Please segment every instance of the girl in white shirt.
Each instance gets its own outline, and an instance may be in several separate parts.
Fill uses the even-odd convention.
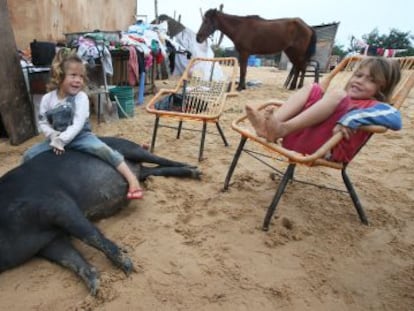
[[[27,161],[44,151],[51,150],[57,155],[63,154],[66,148],[77,150],[91,154],[100,158],[114,166],[125,178],[129,185],[127,196],[128,199],[141,199],[143,196],[143,191],[137,178],[127,165],[122,155],[108,146],[92,133],[89,121],[89,100],[83,89],[86,77],[86,69],[79,57],[68,49],[62,48],[58,52],[52,64],[51,73],[51,80],[48,86],[50,92],[44,95],[41,101],[39,111],[39,127],[48,140],[35,145],[25,152],[23,157],[23,161]]]

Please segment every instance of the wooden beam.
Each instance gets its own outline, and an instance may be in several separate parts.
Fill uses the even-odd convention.
[[[21,67],[17,49],[8,11],[7,0],[0,0],[0,38],[2,38],[2,43],[0,47],[0,112],[1,120],[12,145],[17,145],[34,136],[37,135],[37,129],[35,125],[33,108],[26,86],[23,73]]]

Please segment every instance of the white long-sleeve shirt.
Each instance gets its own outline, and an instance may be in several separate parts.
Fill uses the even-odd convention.
[[[74,111],[74,115],[72,124],[66,128],[66,130],[61,133],[59,137],[63,144],[66,145],[72,141],[82,130],[88,121],[90,113],[89,110],[89,101],[88,97],[85,92],[81,91],[74,97],[75,105],[73,105]],[[43,96],[40,103],[39,112],[39,126],[44,135],[48,138],[54,133],[56,132],[48,121],[46,115],[47,111],[48,111],[66,103],[68,98],[59,99],[57,95],[57,90],[53,90]]]

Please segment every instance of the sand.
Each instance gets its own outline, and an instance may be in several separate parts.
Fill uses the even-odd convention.
[[[280,180],[270,169],[247,155],[242,155],[228,191],[222,192],[225,177],[240,137],[230,126],[231,122],[243,112],[244,105],[249,102],[261,103],[271,98],[285,98],[291,93],[281,88],[287,72],[268,67],[248,68],[247,80],[261,82],[261,86],[251,87],[229,100],[221,123],[230,145],[225,148],[218,135],[207,135],[205,160],[198,164],[199,132],[184,131],[180,140],[176,141],[174,130],[160,128],[155,153],[199,166],[203,173],[202,181],[151,176],[144,184],[146,190],[144,199],[132,203],[117,215],[96,223],[106,236],[128,250],[137,271],[128,277],[112,265],[103,254],[76,240],[75,245],[101,273],[101,288],[97,297],[92,297],[81,280],[71,272],[42,259],[34,259],[16,268],[0,274],[0,310],[207,310],[414,310],[414,161],[412,155],[414,151],[414,92],[402,107],[404,130],[375,136],[351,164],[349,172],[370,221],[370,226],[361,225],[349,196],[345,193],[294,182],[288,186],[268,233],[261,230],[264,215]],[[139,105],[133,118],[98,125],[93,115],[94,131],[99,134],[124,137],[140,143],[150,142],[154,118]],[[344,189],[339,171],[301,167],[297,171],[297,179]],[[0,175],[17,166],[24,150],[41,139],[40,135],[16,147],[5,141],[0,142]],[[157,81],[157,87],[164,87],[175,82],[171,79],[167,81]],[[275,165],[283,169],[285,164],[274,160]]]

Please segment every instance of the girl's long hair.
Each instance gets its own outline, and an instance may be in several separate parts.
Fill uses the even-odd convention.
[[[87,85],[87,80],[86,69],[81,58],[76,54],[76,50],[72,50],[64,47],[59,49],[54,58],[51,65],[51,76],[48,84],[47,85],[47,91],[51,91],[59,88],[59,87],[65,78],[67,67],[68,69],[68,64],[72,63],[76,63],[81,64],[84,71],[84,85]]]

